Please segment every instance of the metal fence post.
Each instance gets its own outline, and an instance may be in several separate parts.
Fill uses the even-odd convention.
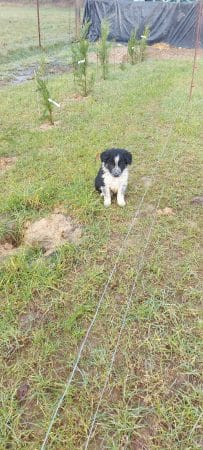
[[[39,0],[36,0],[37,11],[37,15],[38,31],[39,46],[41,49],[41,34],[40,25],[40,21],[39,6]]]

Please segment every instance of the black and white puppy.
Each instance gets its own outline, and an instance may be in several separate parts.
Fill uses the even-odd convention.
[[[111,193],[117,194],[117,202],[119,206],[125,206],[125,201],[124,196],[127,188],[128,180],[128,166],[132,161],[132,156],[130,152],[124,149],[113,148],[103,152],[100,156],[102,163],[102,165],[96,177],[95,182],[95,186],[96,190],[100,192],[104,197],[104,206],[107,207],[111,205]]]

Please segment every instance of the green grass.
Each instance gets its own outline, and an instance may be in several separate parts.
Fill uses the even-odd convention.
[[[39,49],[38,42],[37,17],[35,5],[21,5],[7,4],[0,2],[0,27],[1,31],[0,42],[0,64],[1,80],[5,81],[11,78],[13,74],[17,74],[19,69],[31,67],[38,62],[42,53],[46,55],[47,61],[51,62],[55,61],[68,64],[71,60],[69,44],[75,35],[75,28],[74,9],[69,7],[56,7],[48,5],[47,6],[41,5],[40,10],[41,36],[42,50]]]
[[[82,449],[87,436],[91,417],[96,408],[108,369],[127,302],[143,253],[145,255],[115,362],[98,414],[96,430],[89,448],[171,450],[196,450],[202,448],[201,431],[200,303],[201,298],[199,258],[201,223],[200,206],[190,204],[192,198],[201,193],[201,177],[202,79],[201,63],[196,81],[192,103],[186,103],[192,67],[188,61],[149,61],[135,67],[128,66],[125,71],[115,70],[105,82],[97,79],[94,94],[86,99],[74,99],[72,74],[53,78],[49,81],[52,97],[62,105],[55,113],[56,127],[44,132],[40,131],[36,95],[36,85],[32,82],[19,86],[10,86],[1,91],[1,156],[17,156],[17,163],[0,177],[0,230],[1,240],[12,229],[18,243],[22,238],[23,227],[26,221],[45,216],[60,206],[83,227],[83,236],[79,245],[67,244],[51,257],[45,259],[39,249],[24,249],[0,266],[1,334],[1,426],[0,449],[40,449],[56,403],[64,388],[65,381],[72,368],[81,341],[85,334],[128,228],[145,190],[142,179],[155,173],[155,180],[144,199],[142,210],[131,232],[84,352],[69,393],[51,431],[48,449]],[[99,165],[95,155],[113,144],[128,148],[133,154],[126,208],[120,209],[114,202],[110,209],[104,210],[101,198],[94,191],[93,180]],[[174,216],[153,216],[150,207],[156,207],[163,185],[164,189],[160,207],[173,207]],[[167,141],[170,128],[174,123],[173,132],[159,164],[157,160]],[[149,245],[145,248],[150,225],[155,220]],[[25,394],[20,393],[24,386]]]

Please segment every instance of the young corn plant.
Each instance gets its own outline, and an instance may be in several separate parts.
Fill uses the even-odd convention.
[[[41,117],[40,117],[42,121],[47,120],[49,121],[52,126],[54,124],[53,115],[53,106],[51,102],[50,101],[50,93],[47,85],[47,81],[45,79],[46,62],[42,59],[38,70],[35,75],[36,82],[37,86],[37,91],[39,94],[41,98],[43,110]]]
[[[109,25],[108,21],[104,20],[101,24],[101,38],[99,42],[98,49],[98,57],[100,61],[102,69],[102,77],[105,81],[107,79],[109,70],[109,54],[111,46],[111,45],[108,41],[109,29]]]
[[[82,28],[80,32],[80,37],[78,42],[73,44],[71,48],[72,52],[72,63],[73,67],[74,81],[83,96],[86,96],[92,91],[94,83],[94,74],[89,75],[88,66],[88,56],[89,42],[87,38],[90,23],[86,23]]]

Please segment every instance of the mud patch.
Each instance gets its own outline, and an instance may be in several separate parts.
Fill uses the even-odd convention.
[[[28,81],[33,80],[35,76],[35,72],[36,72],[38,68],[38,64],[34,64],[26,68],[27,67],[21,67],[13,73],[5,80],[0,80],[0,86],[4,86],[7,84],[21,84]],[[59,61],[54,61],[47,63],[46,71],[46,75],[49,76],[58,74],[68,73],[72,70],[72,66],[69,64],[64,64]]]
[[[68,242],[78,244],[82,234],[82,230],[80,226],[74,224],[71,218],[59,213],[60,214],[51,214],[49,217],[38,220],[31,224],[27,224],[27,228],[24,233],[23,243],[28,246],[35,247],[40,247],[45,255],[48,256],[52,254],[57,248],[63,244]]]
[[[0,157],[0,173],[4,172],[14,165],[16,163],[17,159],[16,157]]]

